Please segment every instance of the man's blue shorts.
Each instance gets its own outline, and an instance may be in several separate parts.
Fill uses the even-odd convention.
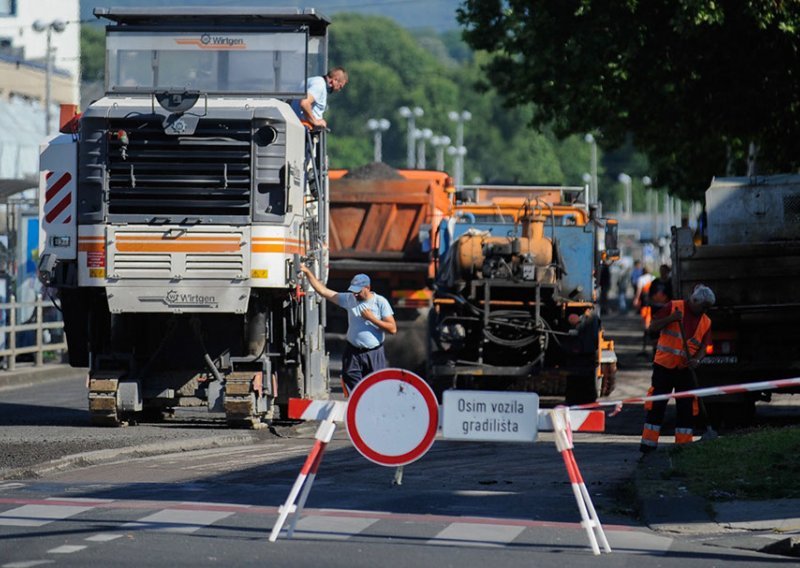
[[[358,348],[347,342],[344,351],[342,361],[342,378],[344,385],[347,390],[346,394],[347,396],[364,377],[375,371],[386,368],[387,364],[383,344],[373,349],[364,349]]]

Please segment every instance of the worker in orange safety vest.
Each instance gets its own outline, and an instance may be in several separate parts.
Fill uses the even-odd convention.
[[[710,341],[711,320],[705,313],[715,302],[715,294],[707,286],[700,284],[693,291],[688,301],[674,300],[666,304],[654,314],[648,332],[660,332],[653,365],[652,385],[647,395],[659,395],[690,390],[695,387],[692,373],[706,353],[706,347]],[[647,411],[640,447],[641,453],[646,454],[656,449],[667,404],[667,400],[648,402],[645,406]],[[696,398],[676,399],[676,415],[675,443],[690,443],[693,439],[693,417],[698,414],[698,403]]]

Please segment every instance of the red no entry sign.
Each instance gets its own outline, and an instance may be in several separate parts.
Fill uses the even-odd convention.
[[[392,467],[406,465],[422,457],[433,444],[439,421],[437,400],[432,390],[424,380],[415,374],[402,369],[390,368],[378,371],[367,376],[354,389],[348,402],[346,421],[348,434],[354,446],[363,456],[377,464]]]

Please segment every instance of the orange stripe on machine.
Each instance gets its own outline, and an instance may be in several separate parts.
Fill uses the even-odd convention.
[[[252,253],[271,253],[294,254],[305,254],[305,246],[303,242],[297,239],[273,238],[260,237],[253,239]]]
[[[239,236],[193,236],[187,235],[174,238],[162,235],[117,235],[116,249],[121,252],[179,252],[214,253],[239,253],[242,245]]]
[[[106,247],[105,242],[105,238],[101,236],[94,237],[84,236],[80,236],[78,239],[78,250],[81,252],[105,252]]]

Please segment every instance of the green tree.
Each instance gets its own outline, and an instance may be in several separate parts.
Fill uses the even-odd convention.
[[[80,31],[81,67],[82,80],[87,81],[97,81],[104,79],[105,53],[105,45],[104,30],[102,27],[83,24]]]
[[[685,197],[699,198],[714,174],[746,173],[747,150],[751,142],[757,146],[759,170],[774,172],[796,170],[800,164],[800,25],[800,3],[765,0],[649,0],[643,3],[632,0],[465,0],[458,14],[471,47],[495,54],[485,67],[489,79],[511,105],[536,104],[535,124],[552,125],[559,135],[598,130],[605,148],[620,146],[629,132],[636,147],[647,154],[657,185],[665,185]]]

